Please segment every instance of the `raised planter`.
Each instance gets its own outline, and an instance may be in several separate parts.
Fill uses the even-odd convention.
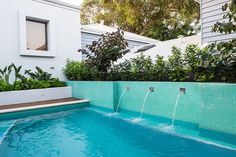
[[[25,103],[38,101],[42,101],[56,99],[60,99],[65,98],[72,97],[72,92],[71,87],[58,87],[54,88],[37,89],[29,90],[12,91],[4,92],[0,92],[0,106],[4,105],[15,104]]]

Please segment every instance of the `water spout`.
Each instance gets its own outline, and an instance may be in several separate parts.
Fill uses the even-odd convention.
[[[180,88],[180,90],[177,96],[175,104],[174,109],[172,116],[172,122],[171,126],[174,126],[175,119],[176,111],[178,104],[180,96],[186,93],[186,89],[184,88]]]
[[[116,112],[120,111],[119,110],[120,104],[123,97],[125,93],[125,92],[130,90],[129,87],[125,87],[127,88],[124,88],[119,98],[118,104],[116,108]]]
[[[145,96],[142,106],[140,116],[139,118],[141,119],[143,114],[144,109],[148,95],[152,92],[154,92],[154,87],[150,87],[148,90],[148,91]]]

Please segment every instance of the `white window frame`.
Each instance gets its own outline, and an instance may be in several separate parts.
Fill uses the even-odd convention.
[[[32,12],[19,11],[19,33],[20,55],[22,56],[26,56],[45,57],[54,57],[56,56],[55,37],[55,33],[54,18],[45,14],[44,15],[41,11],[40,13]],[[26,19],[29,19],[39,21],[43,21],[47,22],[47,46],[48,50],[47,51],[35,50],[27,50],[27,44]]]

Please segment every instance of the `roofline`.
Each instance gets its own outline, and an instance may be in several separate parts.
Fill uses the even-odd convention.
[[[134,41],[135,41],[147,44],[153,44],[161,42],[160,41],[150,38],[143,36],[144,37],[148,39],[145,40],[144,38],[144,40],[136,38],[123,37],[127,40]],[[83,29],[83,26],[81,29],[81,32],[86,33],[98,35],[102,35],[102,34],[106,33],[106,31],[102,32],[93,31],[91,30],[87,30]]]
[[[64,2],[63,2],[59,0],[34,0],[32,1],[43,2],[49,3],[59,6],[57,5],[68,8],[75,10],[80,10],[80,7],[76,5],[71,4]]]

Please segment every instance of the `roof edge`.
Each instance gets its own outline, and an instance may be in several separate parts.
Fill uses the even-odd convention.
[[[140,42],[150,44],[158,43],[161,42],[161,41],[154,39],[144,36],[129,32],[125,31],[124,30],[125,35],[124,36],[126,40],[128,40]],[[81,32],[86,33],[92,34],[101,35],[108,32],[110,31],[100,30],[98,33],[98,30],[94,29],[88,29],[82,26],[85,26],[83,25],[82,24],[81,31]],[[134,35],[137,37],[131,37],[125,33],[129,33]],[[142,37],[142,39],[140,38],[138,37]],[[108,27],[110,27],[109,25]]]
[[[34,1],[41,2],[45,2],[53,4],[63,6],[61,7],[65,7],[76,10],[80,10],[80,7],[76,5],[71,4],[58,0],[32,0]]]

